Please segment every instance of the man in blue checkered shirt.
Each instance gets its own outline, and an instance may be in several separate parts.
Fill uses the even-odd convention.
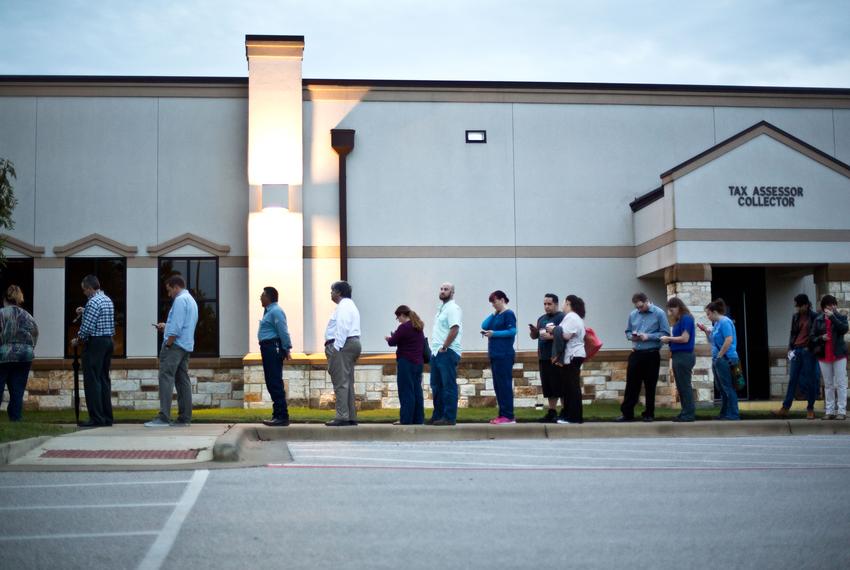
[[[89,421],[80,424],[81,427],[94,427],[111,426],[113,422],[111,398],[111,384],[109,373],[114,346],[112,338],[115,334],[114,307],[112,300],[101,290],[99,280],[93,275],[87,275],[82,280],[81,287],[88,300],[85,307],[77,307],[77,314],[82,316],[82,323],[77,335],[71,342],[74,347],[83,342],[85,347],[82,357],[86,405],[89,415]]]

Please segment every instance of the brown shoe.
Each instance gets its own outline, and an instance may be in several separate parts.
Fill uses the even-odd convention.
[[[813,420],[815,419],[815,415],[814,411],[809,410],[808,412],[807,410],[807,420]]]
[[[780,409],[773,411],[771,411],[771,415],[782,418],[787,417],[789,412],[788,408],[782,407]]]

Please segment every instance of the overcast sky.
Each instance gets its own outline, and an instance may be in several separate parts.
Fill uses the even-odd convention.
[[[850,87],[850,0],[707,0],[703,1],[525,0],[71,0],[0,0],[0,74],[247,76],[243,37],[247,34],[305,35],[304,78],[556,81]]]

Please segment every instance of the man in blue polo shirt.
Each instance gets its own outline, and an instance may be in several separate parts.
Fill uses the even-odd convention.
[[[633,295],[632,302],[635,308],[629,316],[625,333],[634,346],[628,360],[625,395],[621,408],[622,415],[615,420],[619,422],[634,422],[634,409],[639,400],[641,385],[645,388],[646,406],[641,418],[648,423],[654,420],[655,394],[660,365],[661,336],[670,336],[670,328],[665,311],[651,303],[645,293],[640,292]]]
[[[188,371],[189,357],[194,348],[194,334],[198,319],[198,307],[194,299],[186,289],[185,280],[179,275],[173,275],[166,280],[165,285],[167,293],[174,300],[165,323],[159,323],[155,326],[164,333],[164,338],[160,354],[159,387],[160,411],[156,418],[143,424],[147,427],[167,427],[171,425],[170,417],[172,394],[176,386],[178,406],[177,422],[173,425],[187,427],[191,424],[192,408],[191,383]]]
[[[260,297],[261,303],[264,308],[264,315],[259,324],[258,337],[266,386],[273,402],[273,412],[272,419],[263,421],[264,425],[271,426],[284,427],[289,425],[289,417],[283,378],[283,361],[291,358],[290,353],[292,345],[288,329],[286,315],[278,303],[279,293],[274,287],[265,287]]]

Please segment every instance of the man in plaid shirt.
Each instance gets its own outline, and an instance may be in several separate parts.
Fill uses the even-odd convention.
[[[100,289],[99,280],[93,275],[85,275],[80,286],[88,299],[85,308],[79,306],[76,311],[78,315],[82,315],[82,323],[77,335],[71,342],[74,347],[85,342],[85,349],[82,356],[86,405],[89,415],[89,421],[80,424],[81,427],[94,427],[111,426],[113,422],[111,398],[111,384],[109,373],[114,346],[112,338],[115,333],[113,301]]]

